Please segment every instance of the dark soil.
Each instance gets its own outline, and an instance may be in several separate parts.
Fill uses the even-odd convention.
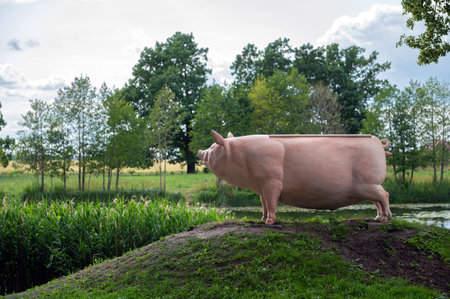
[[[386,277],[398,277],[408,280],[413,284],[423,285],[449,294],[449,289],[450,268],[439,255],[421,252],[413,246],[404,242],[419,232],[412,229],[395,230],[388,227],[381,230],[381,226],[387,226],[391,224],[384,224],[371,220],[349,220],[340,223],[331,225],[316,223],[277,223],[271,226],[267,226],[261,223],[244,222],[246,223],[228,222],[207,226],[209,225],[194,228],[187,232],[174,236],[175,239],[187,234],[201,238],[205,238],[231,232],[244,232],[256,234],[263,234],[269,230],[282,233],[310,233],[324,240],[324,246],[335,248],[344,259],[356,263],[367,271],[381,274]]]

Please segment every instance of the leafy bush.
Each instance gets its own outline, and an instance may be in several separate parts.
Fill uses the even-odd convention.
[[[0,282],[0,294],[23,290],[35,285],[41,284],[55,277],[81,269],[99,260],[120,255],[125,252],[157,240],[166,235],[184,231],[191,227],[207,222],[225,219],[230,217],[214,209],[204,209],[197,207],[188,207],[183,199],[175,203],[166,198],[149,200],[144,198],[126,200],[123,196],[105,203],[84,201],[78,202],[66,198],[62,200],[46,200],[30,202],[5,196],[0,206]]]

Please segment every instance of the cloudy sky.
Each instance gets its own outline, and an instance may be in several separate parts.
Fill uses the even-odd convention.
[[[392,61],[391,70],[382,75],[393,83],[403,88],[411,79],[423,81],[434,75],[440,80],[450,81],[450,56],[444,57],[437,65],[421,66],[416,65],[418,51],[404,47],[396,49],[395,44],[401,34],[407,32],[399,0],[317,0],[313,1],[283,0],[276,1],[266,0],[121,0],[0,0],[0,94],[1,112],[8,125],[0,132],[0,137],[16,135],[22,115],[29,110],[28,99],[38,98],[50,101],[55,97],[58,89],[68,84],[78,75],[88,75],[95,86],[99,87],[103,81],[109,86],[122,87],[131,75],[132,67],[137,63],[140,51],[145,47],[154,47],[156,41],[163,42],[177,31],[193,34],[199,46],[209,48],[208,62],[212,72],[211,80],[232,82],[229,66],[245,45],[251,42],[261,49],[279,37],[288,37],[295,48],[308,42],[316,46],[337,42],[343,47],[355,44],[366,49],[367,54],[374,50],[379,51],[379,62]]]

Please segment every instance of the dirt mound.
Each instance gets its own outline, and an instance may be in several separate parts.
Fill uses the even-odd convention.
[[[450,275],[450,268],[439,255],[422,251],[408,243],[407,240],[415,236],[419,231],[412,229],[397,229],[390,224],[381,224],[372,220],[349,220],[335,224],[307,223],[278,223],[271,226],[267,226],[261,223],[230,221],[209,224],[193,228],[186,232],[169,237],[176,244],[188,237],[207,238],[230,233],[240,233],[263,234],[269,231],[284,233],[310,233],[324,240],[324,246],[337,248],[338,253],[346,260],[353,262],[368,271],[381,273],[384,277],[398,277],[408,280],[413,284],[424,285],[448,293],[449,289],[448,279]]]

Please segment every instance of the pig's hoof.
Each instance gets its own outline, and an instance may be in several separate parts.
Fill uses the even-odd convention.
[[[275,223],[274,219],[267,219],[265,223],[267,225],[273,225]]]
[[[374,220],[377,221],[381,221],[381,218],[383,218],[379,215],[377,215]]]

